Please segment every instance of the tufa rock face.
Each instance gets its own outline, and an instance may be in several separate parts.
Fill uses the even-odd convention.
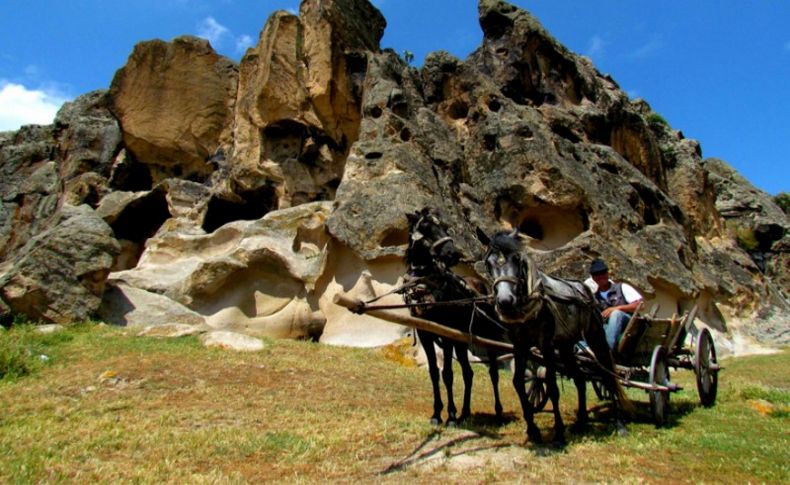
[[[528,248],[545,271],[561,276],[584,279],[590,259],[605,257],[616,278],[633,283],[667,315],[702,303],[702,321],[724,330],[724,317],[772,314],[770,335],[782,335],[787,305],[787,217],[718,161],[702,161],[700,145],[673,129],[642,100],[630,100],[614,80],[554,40],[530,14],[499,0],[482,0],[478,7],[483,44],[465,61],[439,51],[428,56],[422,69],[412,68],[391,51],[378,49],[386,21],[367,0],[304,0],[298,15],[276,11],[266,23],[256,46],[248,50],[238,66],[216,54],[205,41],[188,37],[139,43],[107,92],[91,93],[64,107],[53,127],[27,127],[14,134],[0,134],[0,246],[4,275],[23,274],[9,268],[23,260],[22,245],[63,218],[61,206],[87,203],[81,217],[102,219],[121,249],[99,238],[92,246],[117,250],[100,314],[120,325],[179,324],[277,337],[308,338],[341,345],[382,345],[402,337],[407,329],[351,313],[331,303],[333,294],[346,291],[367,299],[396,287],[404,270],[402,258],[408,239],[406,214],[430,205],[438,210],[468,258],[457,270],[472,273],[483,249],[473,236],[475,225],[487,231],[516,227],[529,237]],[[758,240],[759,255],[742,250],[730,225],[748,225]],[[24,307],[66,308],[53,290]],[[17,280],[8,301],[20,309],[26,286]],[[392,294],[383,301],[396,304],[400,297]]]
[[[138,161],[148,166],[154,182],[171,175],[188,178],[208,176],[212,170],[208,161],[219,146],[223,131],[230,122],[237,81],[236,67],[231,60],[217,55],[206,40],[186,36],[177,38],[169,43],[158,40],[140,43],[136,46],[126,65],[116,73],[111,86],[112,109],[122,128],[125,147]]]
[[[89,206],[65,206],[49,222],[53,225],[29,240],[17,253],[14,258],[6,261],[8,268],[0,273],[0,297],[12,311],[26,315],[31,318],[62,323],[88,319],[97,311],[104,295],[104,284],[119,248],[110,228]]]

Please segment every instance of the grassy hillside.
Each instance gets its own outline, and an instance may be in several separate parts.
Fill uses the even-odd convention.
[[[0,334],[0,483],[58,482],[231,483],[274,481],[294,483],[336,482],[447,483],[590,482],[666,483],[790,483],[790,352],[723,361],[718,403],[712,409],[699,408],[692,373],[678,370],[671,377],[687,389],[672,396],[669,426],[657,430],[650,422],[646,394],[629,390],[639,408],[627,438],[617,438],[607,420],[607,407],[599,404],[590,389],[588,398],[594,421],[588,434],[568,435],[570,443],[563,451],[541,446],[524,446],[524,428],[509,372],[503,372],[501,385],[508,422],[501,426],[494,422],[489,378],[483,367],[476,370],[472,421],[457,429],[429,425],[431,402],[427,371],[390,360],[383,351],[339,348],[295,341],[268,341],[266,350],[252,354],[204,349],[195,337],[167,340],[134,337],[123,329],[81,324],[58,334],[41,335],[24,326]],[[573,424],[575,403],[573,384],[563,382],[562,410],[568,424]],[[550,439],[550,413],[540,413],[538,423]],[[457,376],[456,395],[460,401],[461,381]]]

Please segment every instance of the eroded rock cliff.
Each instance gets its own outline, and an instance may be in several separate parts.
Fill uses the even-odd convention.
[[[630,100],[615,81],[553,39],[529,13],[499,0],[481,0],[478,8],[484,43],[465,61],[437,51],[418,70],[379,45],[386,21],[367,0],[304,0],[298,15],[275,11],[239,65],[216,54],[206,41],[189,37],[139,43],[107,92],[91,93],[65,105],[52,127],[29,127],[0,137],[0,258],[0,296],[6,309],[57,322],[86,315],[73,312],[74,302],[90,301],[85,308],[114,323],[131,325],[183,323],[289,338],[312,338],[337,344],[380,345],[398,338],[406,329],[347,312],[330,302],[337,291],[373,296],[398,285],[407,235],[406,213],[431,205],[441,213],[469,258],[460,271],[472,271],[482,249],[473,237],[475,225],[487,231],[518,226],[529,238],[534,257],[549,273],[582,279],[591,258],[605,257],[617,276],[634,284],[669,314],[702,304],[701,320],[721,330],[727,328],[721,312],[754,330],[770,314],[773,341],[790,338],[778,320],[787,322],[787,215],[720,161],[702,161],[700,144],[668,126],[643,100]],[[22,261],[52,225],[49,219],[70,220],[66,215],[103,221],[85,234],[102,234],[85,256],[101,261],[67,276],[87,289],[76,293],[39,292],[35,304],[20,302]],[[752,229],[759,249],[746,253],[733,225]],[[62,265],[84,265],[77,256]]]

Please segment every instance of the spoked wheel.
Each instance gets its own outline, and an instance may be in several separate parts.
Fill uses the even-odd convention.
[[[696,376],[697,387],[701,404],[706,407],[712,406],[715,402],[717,393],[718,373],[719,368],[717,363],[715,347],[711,333],[707,328],[703,328],[698,337],[696,347],[696,351],[694,357],[694,369]]]
[[[649,384],[656,385],[667,386],[669,383],[669,369],[667,361],[666,351],[663,346],[659,345],[655,347],[652,355],[649,376]],[[653,390],[648,391],[649,395],[651,410],[656,426],[662,426],[665,422],[666,414],[669,403],[669,391],[665,390]]]
[[[614,399],[611,390],[604,385],[602,381],[598,380],[592,380],[592,387],[599,401],[613,401]]]
[[[545,380],[542,376],[540,366],[535,362],[531,360],[528,360],[525,375],[525,381],[527,389],[527,397],[532,404],[535,411],[541,411],[545,406],[548,400]]]

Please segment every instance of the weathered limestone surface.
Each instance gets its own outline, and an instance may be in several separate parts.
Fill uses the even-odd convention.
[[[106,279],[119,248],[110,228],[88,205],[62,207],[57,216],[49,221],[53,225],[32,238],[15,254],[14,258],[7,260],[0,271],[0,297],[12,311],[27,315],[32,318],[61,323],[90,318],[98,309],[103,297]]]
[[[212,170],[209,160],[219,146],[223,132],[229,124],[237,85],[237,67],[232,61],[217,54],[206,40],[183,35],[168,43],[157,39],[136,45],[126,65],[117,72],[110,88],[113,112],[121,124],[125,147],[140,162],[148,166],[155,182],[170,175],[192,177],[208,176]]]
[[[701,159],[701,145],[671,127],[643,100],[630,100],[613,79],[557,42],[530,14],[499,0],[480,0],[478,8],[483,44],[464,61],[441,51],[429,55],[420,69],[410,66],[393,51],[379,48],[386,21],[367,0],[304,0],[297,15],[279,10],[265,23],[258,42],[237,64],[216,54],[206,41],[189,37],[139,43],[107,91],[96,91],[64,106],[53,125],[0,134],[0,237],[1,313],[38,308],[42,319],[61,320],[92,294],[84,308],[95,312],[104,275],[111,270],[99,315],[118,325],[185,325],[261,336],[316,339],[329,344],[378,346],[400,339],[408,329],[349,312],[331,303],[338,291],[369,299],[397,287],[404,270],[402,258],[408,239],[406,214],[430,205],[440,213],[467,257],[458,271],[473,272],[483,249],[473,236],[476,225],[488,232],[517,226],[528,237],[529,250],[544,270],[563,277],[584,278],[590,259],[605,257],[617,278],[633,283],[667,315],[701,303],[701,321],[723,330],[732,322],[751,336],[782,342],[787,332],[790,250],[787,215],[721,161]],[[19,264],[46,243],[40,236],[54,229],[77,204],[87,204],[80,214],[96,236],[91,249],[60,264],[83,267],[98,253],[118,256],[90,271],[95,289],[77,297],[29,284]],[[747,252],[738,245],[737,226],[752,230],[758,247]],[[381,302],[400,302],[395,294]]]

